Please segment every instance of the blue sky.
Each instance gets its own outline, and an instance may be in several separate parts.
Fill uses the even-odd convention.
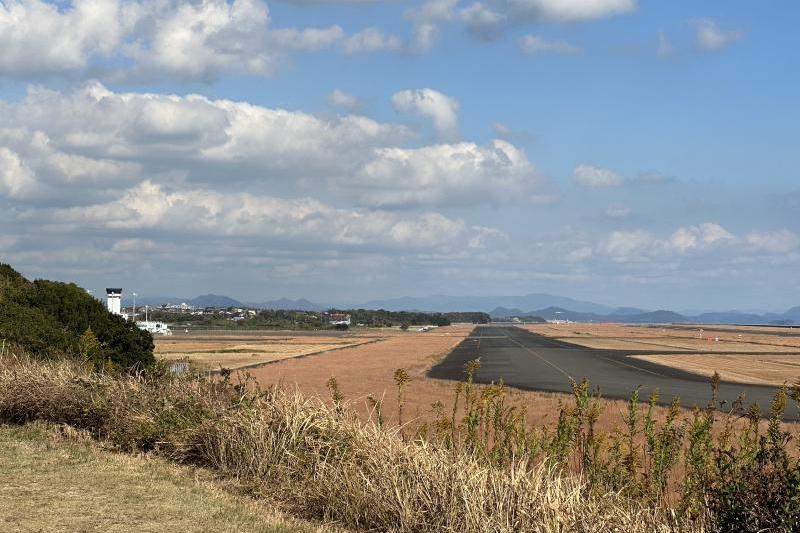
[[[211,291],[251,300],[290,296],[340,304],[401,295],[555,293],[617,305],[681,308],[781,309],[800,304],[800,172],[798,166],[800,48],[794,26],[800,12],[797,2],[592,0],[513,0],[398,2],[207,0],[203,2],[87,0],[49,4],[41,0],[0,0],[0,257],[30,276],[74,280],[86,287],[120,285],[141,294],[187,296]]]

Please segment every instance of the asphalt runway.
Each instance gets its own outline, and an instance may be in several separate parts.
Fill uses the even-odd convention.
[[[598,386],[603,397],[609,398],[628,399],[632,390],[641,385],[640,398],[645,402],[652,390],[659,390],[659,403],[669,404],[674,396],[679,397],[683,407],[707,406],[712,392],[707,378],[649,362],[630,358],[629,355],[647,353],[679,353],[675,352],[645,350],[641,351],[607,350],[584,347],[541,336],[516,327],[490,326],[479,326],[440,363],[432,368],[428,374],[432,378],[456,380],[464,380],[464,363],[480,357],[481,366],[474,378],[479,383],[497,383],[502,379],[505,384],[522,389],[571,393],[571,381],[589,380],[593,388]],[[776,387],[723,382],[719,386],[718,399],[729,405],[744,393],[745,404],[758,403],[763,412],[767,412]],[[790,399],[784,420],[799,420],[798,411]]]

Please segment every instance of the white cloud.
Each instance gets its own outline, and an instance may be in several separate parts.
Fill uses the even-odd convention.
[[[361,101],[356,97],[339,89],[335,89],[328,95],[327,99],[329,104],[350,111],[355,111],[361,108]]]
[[[458,0],[428,0],[420,6],[407,10],[404,14],[405,18],[411,21],[413,26],[412,31],[411,47],[414,51],[421,52],[428,51],[433,46],[438,30],[439,23],[451,20],[454,15],[454,8]]]
[[[410,249],[451,245],[470,236],[464,223],[436,213],[425,213],[412,218],[405,218],[391,213],[333,208],[313,199],[286,199],[242,193],[226,193],[204,190],[170,191],[155,183],[145,181],[124,193],[119,199],[93,206],[50,210],[46,213],[28,212],[25,217],[58,221],[79,228],[102,228],[113,231],[131,231],[148,230],[166,233],[179,232],[184,235],[203,235],[219,237],[264,239],[270,241],[290,239],[308,243],[351,246],[398,246]],[[118,249],[129,250],[142,241],[127,239],[116,242]]]
[[[204,0],[197,2],[182,2],[178,0],[67,0],[60,5],[39,0],[3,0],[0,5],[0,75],[27,77],[86,70],[99,63],[109,79],[122,81],[170,77],[186,79],[213,80],[225,72],[269,75],[284,62],[289,52],[299,50],[310,51],[329,47],[343,41],[346,33],[337,25],[319,28],[270,28],[269,10],[263,0]],[[369,30],[353,37],[353,42],[361,40],[363,47],[376,46]],[[393,47],[399,42],[394,38],[385,38],[383,47]]]
[[[531,35],[524,35],[519,42],[520,50],[525,53],[531,55],[546,53],[567,54],[575,54],[580,52],[580,48],[565,41],[557,40],[553,41],[545,39],[539,36]]]
[[[390,148],[376,150],[375,158],[365,165],[350,184],[354,193],[370,205],[391,206],[453,204],[472,204],[478,201],[504,203],[518,201],[536,201],[547,180],[528,160],[523,152],[506,141],[494,140],[484,147],[471,143],[443,144],[414,149]]]
[[[734,236],[720,225],[713,223],[705,223],[698,225],[679,228],[673,233],[668,242],[671,247],[682,253],[694,249],[703,247],[707,247],[716,243],[734,240]]]
[[[450,140],[458,138],[458,102],[453,98],[432,89],[405,90],[395,93],[392,98],[394,109],[401,113],[410,113],[420,115],[431,119],[435,130],[440,138]]]
[[[754,232],[748,233],[745,237],[745,242],[755,249],[778,254],[790,252],[800,247],[800,238],[794,233],[786,229],[770,232]]]
[[[690,252],[701,253],[724,250],[730,253],[735,251],[734,245],[741,240],[717,223],[703,223],[695,225],[679,227],[666,238],[660,238],[647,230],[619,231],[613,232],[600,246],[601,251],[616,260],[624,260],[631,257],[646,258],[667,258],[676,256],[681,256]]]
[[[480,2],[476,2],[464,8],[459,11],[459,16],[471,34],[476,37],[483,39],[491,39],[497,36],[506,23],[508,18],[505,14],[495,11],[487,6]]]
[[[158,2],[142,3],[136,28],[144,28],[133,34],[133,42],[125,47],[125,54],[135,60],[139,70],[169,73],[192,79],[212,79],[221,72],[239,72],[262,75],[270,74],[275,70],[288,50],[316,50],[330,46],[344,39],[344,30],[336,25],[325,28],[290,28],[268,29],[270,19],[267,6],[259,0],[204,0],[199,3],[164,3]]]
[[[397,145],[409,136],[404,126],[380,123],[362,116],[319,117],[305,113],[274,109],[226,100],[212,100],[196,95],[180,96],[145,93],[114,93],[98,83],[90,83],[73,93],[67,94],[32,88],[20,103],[0,105],[0,112],[8,126],[46,133],[49,144],[61,151],[99,159],[135,162],[145,165],[148,172],[185,169],[199,175],[209,171],[209,163],[226,166],[222,170],[225,175],[238,165],[278,179],[282,176],[304,177],[330,174],[333,168],[340,176],[354,171],[375,146]]]
[[[496,136],[500,138],[505,139],[509,138],[513,133],[511,129],[506,125],[502,123],[498,122],[494,123],[492,128]]]
[[[402,49],[402,41],[396,36],[392,35],[388,35],[378,28],[371,27],[354,34],[344,40],[342,45],[344,52],[348,54],[369,53],[389,51],[397,51]]]
[[[0,194],[35,204],[47,200],[51,205],[88,204],[108,199],[146,179],[164,186],[192,189],[198,187],[225,190],[235,187],[258,195],[277,189],[326,192],[357,201],[361,205],[404,206],[553,201],[548,182],[520,150],[507,141],[496,140],[482,146],[466,142],[406,147],[411,132],[404,126],[379,122],[359,115],[321,116],[193,95],[181,96],[146,93],[116,93],[95,82],[68,94],[34,88],[17,103],[0,103],[0,112],[8,128],[0,130],[0,142],[5,160]],[[428,112],[445,134],[455,129],[454,109],[445,101],[444,117],[434,108]],[[339,94],[340,103],[353,103],[345,94]],[[413,98],[404,101],[414,109]]]
[[[637,0],[506,0],[510,11],[519,15],[526,15],[534,18],[565,22],[582,21],[604,18],[609,16],[628,13],[634,11],[637,6]]]
[[[698,46],[704,50],[711,51],[720,49],[742,38],[743,32],[735,30],[727,31],[722,31],[714,20],[705,18],[691,20],[690,23],[694,28],[695,32],[695,39]]]
[[[270,40],[286,48],[302,50],[317,50],[329,47],[343,39],[345,34],[342,28],[338,25],[334,25],[326,28],[307,28],[303,29],[291,28],[285,28],[273,30],[269,35]]]
[[[123,10],[117,0],[78,0],[62,6],[37,0],[3,0],[0,5],[0,74],[37,74],[49,72],[60,72],[84,67],[92,56],[110,56],[120,43],[126,27]]]
[[[11,198],[23,198],[27,196],[35,194],[40,187],[33,173],[26,163],[20,159],[16,153],[5,147],[0,147],[0,192],[2,192]]]
[[[602,246],[603,253],[618,259],[623,259],[641,253],[654,244],[655,238],[652,233],[642,230],[635,230],[633,231],[616,231],[611,234]]]
[[[581,164],[575,167],[573,174],[574,180],[580,185],[585,187],[598,188],[617,187],[623,184],[625,180],[624,177],[610,170],[586,164]]]

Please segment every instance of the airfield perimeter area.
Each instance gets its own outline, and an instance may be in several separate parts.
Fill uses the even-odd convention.
[[[599,384],[610,408],[603,418],[613,426],[625,408],[622,400],[636,387],[643,384],[641,400],[657,386],[663,402],[669,402],[673,394],[679,396],[685,407],[706,405],[711,395],[707,376],[717,370],[725,381],[761,384],[753,388],[725,384],[723,388],[730,401],[746,389],[748,401],[756,400],[765,409],[776,385],[797,380],[795,365],[800,359],[800,331],[775,328],[743,328],[744,334],[729,326],[712,333],[712,326],[704,326],[704,338],[700,338],[699,327],[654,327],[611,324],[524,325],[525,329],[544,336],[525,335],[521,329],[465,325],[455,325],[422,332],[392,328],[368,328],[339,332],[253,332],[243,335],[174,336],[157,339],[157,353],[168,359],[188,358],[212,368],[243,368],[263,385],[275,384],[329,400],[328,380],[333,376],[345,397],[365,410],[368,396],[384,400],[383,411],[387,420],[396,420],[397,404],[393,370],[405,367],[411,378],[405,394],[404,419],[430,419],[436,403],[452,406],[455,379],[464,379],[463,362],[478,357],[482,358],[477,380],[487,383],[503,378],[505,383],[518,388],[509,389],[514,401],[524,406],[532,423],[557,416],[559,404],[568,400],[571,378],[587,377],[594,386]],[[531,350],[567,370],[560,358],[574,359],[574,366],[563,374],[536,357]],[[513,337],[525,336],[522,347],[509,339],[509,331]],[[446,372],[437,363],[448,363]],[[474,336],[485,337],[477,344]]]

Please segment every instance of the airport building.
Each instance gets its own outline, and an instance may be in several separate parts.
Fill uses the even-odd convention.
[[[121,304],[122,292],[122,288],[106,288],[107,300],[107,308],[110,313],[117,315],[122,315]]]

